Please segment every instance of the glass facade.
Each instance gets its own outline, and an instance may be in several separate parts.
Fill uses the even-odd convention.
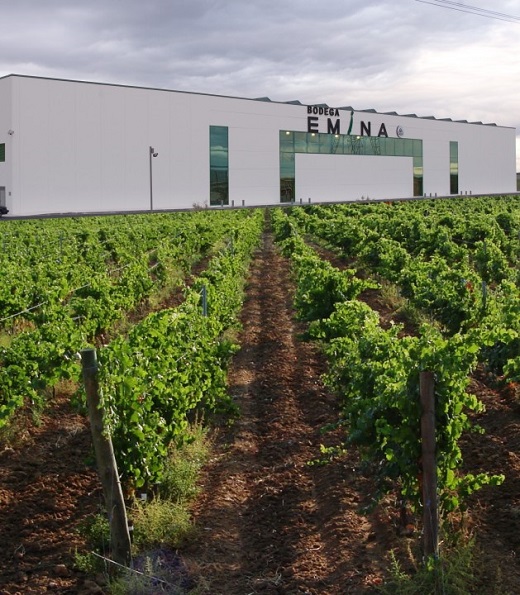
[[[0,162],[5,162],[5,143],[0,143]]]
[[[422,140],[397,138],[317,133],[286,131],[280,131],[280,202],[292,202],[295,198],[295,153],[311,153],[355,155],[407,156],[413,158],[413,168],[414,196],[423,196],[423,153]]]
[[[459,172],[458,159],[458,142],[452,141],[450,143],[450,194],[458,194],[459,190],[459,183],[458,176]]]
[[[210,126],[210,205],[229,205],[229,156],[228,127],[222,126]]]

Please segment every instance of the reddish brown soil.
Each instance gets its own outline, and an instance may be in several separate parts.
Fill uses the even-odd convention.
[[[231,390],[241,408],[241,415],[231,432],[220,435],[215,456],[204,477],[204,490],[196,505],[195,515],[201,537],[182,553],[198,573],[207,593],[234,595],[253,593],[307,593],[312,594],[369,592],[372,585],[379,584],[388,544],[394,541],[392,524],[378,514],[363,516],[355,512],[371,493],[371,483],[360,471],[356,455],[327,466],[309,465],[320,457],[320,443],[335,442],[335,436],[322,436],[321,427],[338,419],[335,401],[318,380],[324,371],[323,361],[312,344],[301,342],[299,335],[305,328],[295,322],[291,298],[292,285],[288,263],[273,247],[271,237],[265,235],[263,248],[254,262],[242,317],[244,328],[241,338],[242,349],[235,358],[230,377]]]
[[[254,261],[242,316],[241,349],[234,359],[230,375],[230,389],[242,413],[234,425],[216,430],[214,454],[202,477],[203,489],[193,508],[198,535],[179,552],[198,585],[198,591],[216,595],[243,595],[260,593],[340,595],[375,592],[388,566],[388,551],[393,548],[404,554],[419,543],[419,535],[399,536],[396,512],[390,500],[371,514],[361,514],[360,508],[369,501],[373,488],[370,478],[364,475],[356,452],[351,452],[325,466],[309,464],[320,457],[320,444],[338,444],[338,433],[321,434],[322,426],[337,419],[336,401],[320,384],[325,362],[312,344],[300,341],[304,327],[294,319],[289,264],[274,247],[268,233]],[[74,550],[85,551],[86,546],[77,530],[82,520],[98,511],[102,499],[98,479],[87,463],[91,455],[90,436],[85,420],[72,411],[65,398],[59,397],[42,417],[41,424],[21,435],[13,449],[7,448],[0,453],[0,594],[87,593],[104,592],[89,578],[73,570]],[[485,400],[487,412],[478,417],[488,434],[468,437],[463,448],[468,469],[506,473],[506,482],[499,488],[486,488],[472,499],[468,524],[475,529],[483,554],[483,563],[492,582],[501,564],[501,593],[520,593],[520,562],[516,556],[520,539],[520,414],[513,395],[493,388],[483,375],[477,375],[470,388]],[[477,592],[495,593],[489,583]]]
[[[319,382],[325,364],[313,345],[300,341],[304,327],[296,322],[291,302],[293,286],[287,261],[280,257],[267,235],[262,250],[253,264],[243,315],[242,349],[235,359],[230,378],[231,388],[243,413],[231,432],[220,434],[214,459],[205,472],[203,493],[196,504],[195,517],[200,530],[199,540],[182,553],[200,578],[199,585],[208,593],[230,595],[264,593],[337,595],[375,592],[388,568],[389,552],[394,547],[406,566],[406,550],[417,551],[421,539],[417,532],[409,537],[401,536],[397,512],[390,501],[371,514],[360,514],[361,507],[369,501],[374,488],[369,477],[364,477],[355,451],[325,466],[308,465],[319,457],[319,444],[337,444],[338,435],[321,435],[321,427],[338,419],[335,401]],[[474,513],[465,522],[477,530],[489,581],[478,592],[492,592],[498,564],[502,566],[501,593],[520,593],[520,562],[515,556],[519,543],[520,420],[513,401],[476,379],[470,388],[485,399],[487,410],[478,421],[488,427],[488,437],[472,435],[466,442],[467,467],[475,471],[505,472],[507,478],[503,487],[486,489],[473,499]],[[381,312],[383,325],[393,314],[373,291],[366,291],[363,298]],[[341,262],[322,251],[340,267]]]
[[[85,551],[85,543],[77,529],[80,523],[100,510],[102,495],[97,473],[86,464],[91,455],[91,440],[90,431],[85,418],[73,412],[68,398],[61,397],[50,402],[38,425],[23,424],[27,429],[17,436],[11,448],[4,448],[0,455],[0,532],[2,543],[0,550],[0,591],[1,595],[55,593],[80,593],[79,586],[85,580],[74,569],[72,562],[74,550]]]

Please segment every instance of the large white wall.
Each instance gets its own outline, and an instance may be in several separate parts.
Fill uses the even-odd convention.
[[[360,121],[371,122],[372,135],[376,134],[383,123],[390,137],[396,137],[396,126],[401,126],[404,133],[402,138],[423,139],[423,192],[428,195],[446,196],[450,194],[450,141],[458,141],[459,169],[459,192],[464,194],[509,193],[516,191],[516,166],[515,129],[474,123],[457,122],[407,116],[379,114],[367,112],[355,112],[353,134],[360,132]]]
[[[153,146],[159,155],[153,162],[153,209],[191,208],[194,204],[209,204],[209,125],[227,126],[229,130],[229,158],[230,204],[251,206],[280,203],[279,130],[307,131],[307,106],[179,92],[18,76],[0,78],[0,142],[6,142],[6,164],[0,164],[0,185],[7,186],[9,207],[14,216],[46,213],[145,210],[150,208],[149,146]],[[397,125],[403,128],[405,138],[423,139],[424,173],[424,194],[449,195],[449,141],[459,142],[459,189],[464,193],[508,193],[516,190],[514,129],[366,112],[355,112],[352,133],[359,134],[361,122],[370,123],[373,136],[383,123],[390,137],[395,137]],[[411,158],[296,154],[296,197],[329,200],[354,200],[366,195],[375,198],[412,196],[413,192]],[[341,133],[347,132],[351,112],[340,109]],[[320,131],[324,131],[325,119],[319,116]],[[7,129],[14,129],[14,136],[7,136]]]
[[[297,202],[301,198],[305,204],[310,197],[311,202],[337,202],[364,199],[376,199],[409,197],[413,195],[413,165],[411,157],[370,156],[353,155],[296,154],[296,186],[295,190]]]
[[[6,187],[6,199],[10,201],[9,193],[12,185],[11,180],[11,171],[10,164],[12,161],[12,136],[7,133],[12,129],[11,118],[11,89],[12,83],[11,79],[0,79],[0,143],[5,144],[6,162],[0,162],[0,186]]]
[[[13,184],[17,208],[20,213],[123,210],[147,210],[150,205],[149,146],[153,145],[160,154],[153,162],[154,208],[180,208],[191,206],[185,190],[205,195],[209,181],[194,175],[192,164],[193,151],[199,151],[199,160],[208,154],[208,132],[191,125],[193,97],[185,94],[174,94],[143,89],[50,80],[15,78],[14,104],[16,140],[19,144],[21,159],[16,163]]]
[[[13,213],[26,215],[44,213],[122,210],[147,210],[150,206],[149,146],[153,146],[160,155],[152,161],[153,209],[191,208],[194,204],[209,204],[209,125],[229,126],[230,203],[253,205],[279,202],[278,129],[291,120],[291,106],[206,95],[35,78],[13,77],[13,125],[16,130],[18,157],[13,163]]]

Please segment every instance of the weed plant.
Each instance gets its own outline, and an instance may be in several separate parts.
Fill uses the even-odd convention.
[[[483,554],[479,549],[474,538],[466,535],[456,535],[449,538],[443,544],[440,556],[423,561],[409,551],[411,566],[406,571],[394,551],[390,551],[390,564],[387,578],[379,590],[384,595],[474,595],[478,593],[486,593],[496,595],[513,595],[502,589],[500,575],[500,569],[494,569],[493,585],[489,584],[490,578],[485,576],[486,566]]]
[[[149,498],[135,501],[131,507],[129,514],[133,528],[132,537],[132,558],[142,561],[140,570],[126,569],[114,576],[114,568],[107,569],[107,578],[111,595],[148,595],[152,593],[185,593],[184,588],[177,583],[186,580],[184,576],[172,581],[172,569],[165,566],[156,560],[156,552],[171,556],[178,546],[193,535],[195,530],[190,517],[189,507],[198,492],[197,482],[201,469],[209,456],[209,445],[206,433],[201,424],[194,424],[189,439],[179,446],[171,448],[167,469],[163,481]],[[98,515],[83,527],[83,534],[87,539],[89,547],[106,557],[110,540],[108,522],[105,515]],[[76,567],[90,574],[100,571],[99,559],[95,554],[85,555],[76,553]]]

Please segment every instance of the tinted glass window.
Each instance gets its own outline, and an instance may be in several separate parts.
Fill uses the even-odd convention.
[[[458,194],[459,190],[459,186],[458,175],[459,171],[458,164],[458,142],[451,141],[450,144],[450,194]]]
[[[210,205],[229,204],[229,158],[228,135],[228,128],[221,126],[210,126]]]

